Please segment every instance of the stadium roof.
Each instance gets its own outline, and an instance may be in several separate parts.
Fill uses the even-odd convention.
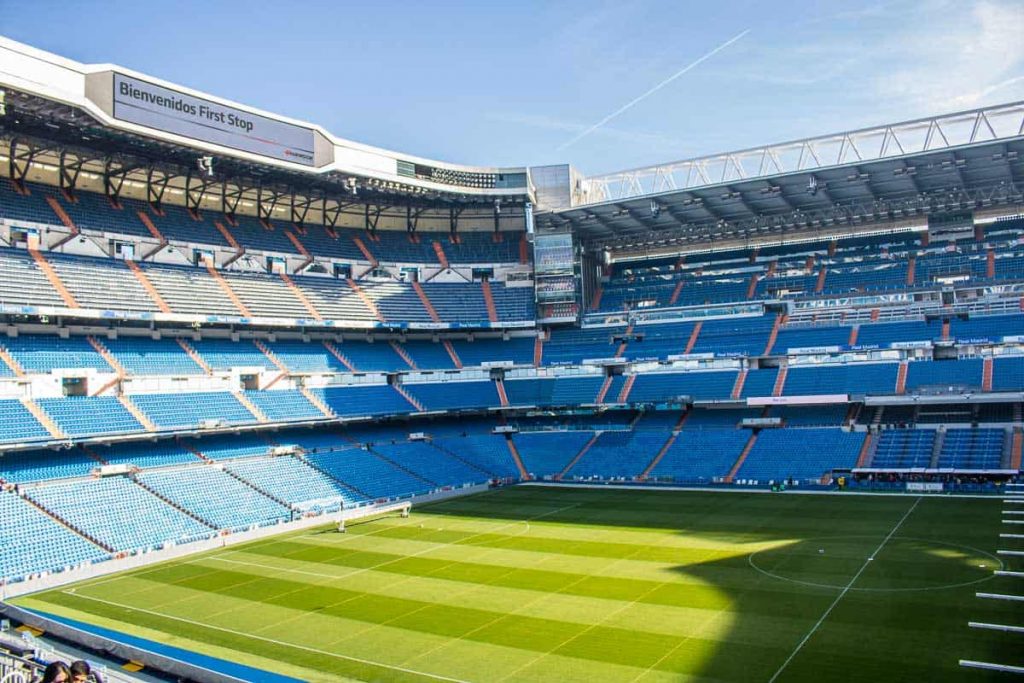
[[[537,216],[539,228],[572,227],[588,245],[627,249],[669,240],[679,244],[720,239],[748,239],[761,235],[897,219],[933,213],[1020,203],[1024,163],[1024,102],[1019,102],[637,169],[580,180],[577,206]]]
[[[73,144],[112,154],[131,155],[192,168],[200,156],[213,155],[219,171],[295,186],[355,186],[368,192],[415,196],[424,194],[447,201],[473,200],[523,202],[529,192],[528,169],[467,166],[420,158],[342,139],[316,125],[279,116],[110,64],[82,64],[0,36],[0,91],[5,93],[9,109],[22,116],[6,117],[4,128],[12,135],[30,135],[44,142]]]

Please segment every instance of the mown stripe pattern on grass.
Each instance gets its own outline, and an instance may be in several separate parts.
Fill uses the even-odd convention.
[[[310,679],[512,681],[767,681],[839,594],[865,563],[865,559],[908,510],[908,498],[783,496],[519,487],[417,509],[409,519],[385,518],[351,528],[346,535],[324,530],[284,536],[22,599],[25,605],[124,628],[219,655],[232,651],[242,661]],[[993,571],[979,567],[998,539],[999,509],[996,501],[924,499],[785,668],[778,681],[959,680],[966,675],[956,664],[960,658],[1013,662],[1021,657],[1010,636],[966,628],[967,620],[1015,623],[1011,607],[973,600],[974,587],[942,588]],[[758,565],[777,577],[753,569],[749,560],[756,553]]]

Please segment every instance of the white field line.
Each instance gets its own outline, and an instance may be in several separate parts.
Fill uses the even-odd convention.
[[[299,644],[269,638],[227,628],[211,625],[207,623],[166,614],[82,594],[75,594],[79,597],[101,603],[155,616],[190,624],[261,641],[293,648],[338,659],[394,670],[452,683],[470,683],[463,680],[391,665],[371,660],[339,654]]]
[[[836,598],[810,630],[798,644],[784,662],[770,679],[768,683],[774,683],[777,679],[830,614],[837,605],[849,591],[853,585],[891,538],[916,508],[922,499],[918,497],[914,503],[889,532],[879,545],[869,556]]]

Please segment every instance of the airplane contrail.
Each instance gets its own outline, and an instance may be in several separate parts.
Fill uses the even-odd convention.
[[[688,72],[719,52],[741,39],[749,33],[751,29],[746,29],[698,58],[645,92],[578,134],[567,142],[559,146],[557,150],[561,151],[574,144],[656,92]]]

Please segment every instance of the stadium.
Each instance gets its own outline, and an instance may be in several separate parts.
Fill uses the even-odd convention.
[[[816,681],[1003,680],[1024,673],[1023,533],[1024,362],[1024,102],[1010,103],[589,177],[569,165],[482,167],[435,161],[346,140],[323,128],[111,64],[85,64],[0,37],[0,615],[0,680],[31,681],[49,657],[77,651],[104,668],[106,681]]]

